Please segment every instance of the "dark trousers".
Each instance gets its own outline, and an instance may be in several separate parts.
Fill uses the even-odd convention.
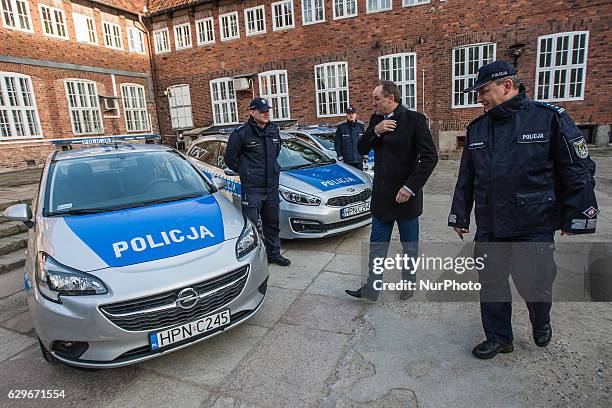
[[[278,192],[266,193],[249,193],[243,192],[242,197],[242,213],[257,226],[258,231],[263,235],[268,258],[278,257],[280,255],[279,220],[279,196]]]
[[[532,326],[539,327],[550,322],[550,315],[552,296],[552,286],[556,273],[556,269],[553,256],[554,250],[554,233],[533,234],[527,236],[507,238],[479,232],[477,231],[475,239],[475,257],[486,255],[485,266],[478,274],[481,285],[480,297],[481,317],[486,339],[505,345],[513,341],[511,321],[512,308],[509,276],[511,276],[519,294],[525,301]]]
[[[358,169],[359,170],[363,171],[363,163],[361,160],[360,162],[350,163],[346,163],[346,164]]]

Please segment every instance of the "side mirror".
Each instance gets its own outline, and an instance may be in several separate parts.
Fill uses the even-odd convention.
[[[3,211],[2,217],[10,220],[19,221],[23,222],[29,229],[35,224],[31,221],[32,219],[32,212],[30,208],[27,204],[16,204],[11,206],[10,206]]]
[[[227,167],[224,169],[224,173],[228,176],[237,176],[240,175],[236,172],[232,170]]]
[[[213,177],[212,180],[213,183],[218,190],[222,190],[223,189],[227,186],[227,182],[223,179],[218,177]]]

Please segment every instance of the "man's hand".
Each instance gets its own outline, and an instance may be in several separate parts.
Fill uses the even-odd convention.
[[[374,129],[376,133],[381,134],[394,131],[396,127],[396,121],[394,120],[386,119],[388,120],[384,120],[375,126],[375,129]]]
[[[412,196],[413,195],[409,192],[403,187],[401,187],[396,196],[396,202],[399,203],[404,203],[408,201]]]
[[[341,162],[343,161],[343,156],[337,156],[337,160]]]
[[[560,235],[563,236],[571,236],[576,235],[578,234],[567,232],[562,230]]]
[[[464,240],[463,234],[465,233],[469,233],[469,228],[463,228],[453,227],[454,230],[461,239]]]

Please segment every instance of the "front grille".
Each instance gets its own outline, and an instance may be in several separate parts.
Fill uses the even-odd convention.
[[[335,206],[342,207],[358,202],[362,202],[368,200],[372,195],[372,189],[368,188],[357,194],[348,196],[338,196],[328,199],[327,204],[329,206]]]
[[[199,300],[193,308],[186,310],[181,308],[176,305],[177,296],[185,287],[137,299],[100,306],[100,310],[109,320],[122,329],[130,331],[141,331],[166,328],[170,326],[183,324],[204,316],[236,299],[245,286],[248,276],[248,265],[241,268],[212,279],[189,286],[194,289],[199,296]]]
[[[371,213],[367,213],[367,214],[357,217],[334,223],[326,224],[319,223],[317,222],[301,223],[300,220],[291,220],[293,230],[296,232],[307,233],[323,233],[348,226],[360,223],[369,219],[372,217]]]

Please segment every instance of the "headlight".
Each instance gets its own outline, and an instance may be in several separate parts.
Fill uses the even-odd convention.
[[[254,225],[248,218],[244,218],[246,219],[245,225],[238,240],[236,244],[236,255],[237,259],[241,258],[250,252],[257,247],[258,243],[258,236]]]
[[[292,203],[297,204],[311,206],[317,206],[321,203],[321,199],[315,196],[304,193],[288,190],[284,188],[280,188],[279,191],[281,197],[285,200]]]
[[[36,266],[36,280],[39,291],[45,298],[54,302],[61,303],[60,296],[76,296],[104,294],[108,292],[106,287],[99,279],[95,277],[60,264],[44,252],[39,252],[37,257]]]

